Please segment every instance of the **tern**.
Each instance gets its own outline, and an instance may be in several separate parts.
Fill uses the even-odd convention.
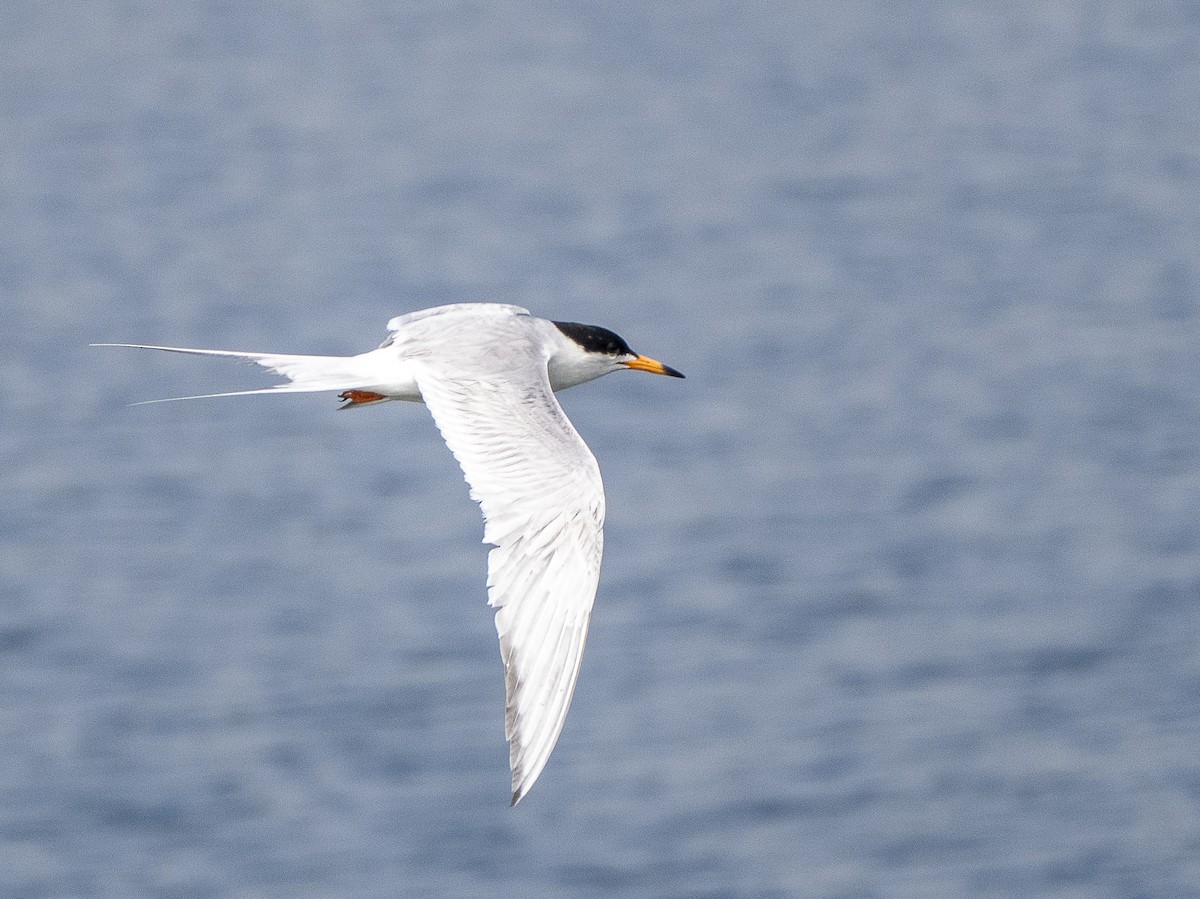
[[[578,677],[601,565],[605,501],[598,463],[553,394],[616,371],[634,370],[681,378],[681,372],[633,351],[622,337],[603,327],[541,319],[519,306],[500,304],[453,304],[400,315],[388,322],[388,337],[375,350],[352,356],[293,355],[129,344],[94,344],[247,360],[289,379],[273,387],[174,399],[294,392],[338,391],[344,408],[358,408],[394,400],[424,402],[459,465],[484,518],[483,542],[491,545],[487,568],[488,605],[494,607],[506,685],[505,735],[510,749],[513,806],[525,796],[543,770],[562,730]]]

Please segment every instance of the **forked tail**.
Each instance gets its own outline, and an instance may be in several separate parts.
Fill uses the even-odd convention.
[[[365,395],[372,393],[360,372],[356,371],[355,357],[277,354],[113,343],[97,343],[90,346],[149,349],[193,355],[225,357],[249,361],[289,379],[289,382],[265,388],[142,401],[133,405],[230,396],[296,392],[343,391],[352,395],[344,397],[350,401],[344,408],[388,399],[381,394],[373,393],[377,399],[368,400]]]

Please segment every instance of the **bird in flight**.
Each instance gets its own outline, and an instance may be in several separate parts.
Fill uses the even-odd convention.
[[[553,393],[626,368],[680,378],[681,372],[633,351],[620,336],[602,327],[540,319],[518,306],[499,304],[454,304],[408,313],[388,322],[389,337],[376,349],[354,356],[293,355],[124,344],[95,344],[244,359],[286,377],[289,382],[272,387],[175,399],[292,392],[338,391],[344,408],[359,408],[395,400],[424,403],[462,469],[473,499],[480,504],[485,522],[483,542],[493,545],[488,557],[488,603],[494,608],[506,683],[506,737],[509,743],[513,806],[528,792],[545,766],[561,732],[577,680],[598,580],[602,553],[605,501],[598,462],[564,413]]]

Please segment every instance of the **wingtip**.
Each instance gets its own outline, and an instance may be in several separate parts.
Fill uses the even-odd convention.
[[[532,782],[524,781],[520,783],[514,783],[510,803],[510,808],[514,807],[522,801],[528,794],[533,785]]]

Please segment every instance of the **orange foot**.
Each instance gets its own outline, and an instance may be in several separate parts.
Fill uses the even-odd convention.
[[[340,408],[344,409],[381,401],[388,398],[384,395],[373,391],[353,389],[342,392],[338,397],[345,403]]]

